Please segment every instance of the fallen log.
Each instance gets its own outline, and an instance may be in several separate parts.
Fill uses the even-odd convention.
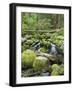
[[[64,57],[61,55],[53,55],[45,53],[41,53],[41,52],[37,54],[37,56],[41,56],[46,57],[50,60],[52,61],[56,61]]]

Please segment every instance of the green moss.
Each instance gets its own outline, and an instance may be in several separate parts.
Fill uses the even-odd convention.
[[[60,66],[60,71],[59,72],[60,74],[64,74],[64,67],[62,66]]]
[[[29,45],[24,44],[21,46],[21,50],[22,52],[30,47],[29,46]]]
[[[38,50],[40,50],[40,52],[46,52],[46,49],[42,47]]]
[[[42,71],[42,70],[47,68],[49,66],[49,62],[47,58],[39,56],[40,57],[37,57],[33,64],[33,67],[35,71]]]
[[[57,64],[53,64],[52,66],[52,70],[57,71],[57,73],[60,69],[60,66]]]
[[[27,44],[30,45],[33,43],[33,40],[27,40]]]
[[[31,50],[27,50],[23,52],[21,56],[22,64],[23,67],[32,67],[34,61],[36,57],[35,53]]]
[[[51,73],[52,71],[52,67],[53,66],[49,65],[48,72]]]
[[[43,45],[46,46],[47,45],[47,41],[44,39],[42,39]]]
[[[63,28],[61,29],[60,30],[56,32],[51,35],[50,40],[55,43],[56,43],[57,46],[59,46],[59,49],[62,45],[62,41],[64,41],[64,29]],[[62,49],[62,48],[61,47],[61,49]]]
[[[51,75],[60,75],[64,74],[64,67],[56,64],[53,64],[52,66],[52,70]]]
[[[57,71],[53,70],[51,74],[51,76],[58,76],[59,74]]]

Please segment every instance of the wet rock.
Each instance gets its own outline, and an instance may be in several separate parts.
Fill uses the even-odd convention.
[[[49,72],[44,73],[44,72],[39,75],[41,76],[49,76]]]

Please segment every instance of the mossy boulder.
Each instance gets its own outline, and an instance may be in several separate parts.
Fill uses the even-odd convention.
[[[58,70],[60,70],[60,66],[57,64],[53,64],[52,66],[52,70],[60,71]]]
[[[47,50],[43,47],[42,47],[38,50],[41,52],[45,53],[46,51]]]
[[[52,68],[51,76],[55,76],[59,75],[60,67],[58,64],[54,64],[53,63]]]
[[[55,68],[55,70],[59,70],[60,68],[61,67],[57,64],[53,64],[52,67],[53,71]]]
[[[60,75],[63,75],[64,73],[64,66],[60,66],[60,72],[59,70]]]
[[[59,74],[57,71],[53,70],[51,74],[51,76],[58,76]]]
[[[27,44],[30,45],[33,43],[33,40],[27,40]]]
[[[28,34],[24,36],[28,39],[29,39],[33,36],[32,35],[28,35]]]
[[[33,64],[33,69],[36,71],[42,71],[47,69],[48,66],[49,68],[49,62],[47,58],[42,56],[38,56],[37,58],[36,56],[36,59]]]
[[[64,73],[64,66],[61,66],[57,64],[53,64],[52,67],[51,77],[52,76],[63,75]]]
[[[35,51],[29,50],[25,50],[27,51],[24,51],[21,55],[22,67],[25,68],[32,67],[33,63],[35,60],[36,56],[34,52]]]

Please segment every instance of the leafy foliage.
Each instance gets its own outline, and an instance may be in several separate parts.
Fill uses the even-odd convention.
[[[22,14],[22,33],[24,33],[24,30],[46,30],[55,29],[58,28],[56,29],[64,27],[64,15],[62,14],[51,14],[37,13],[26,13],[22,12],[21,16]]]

